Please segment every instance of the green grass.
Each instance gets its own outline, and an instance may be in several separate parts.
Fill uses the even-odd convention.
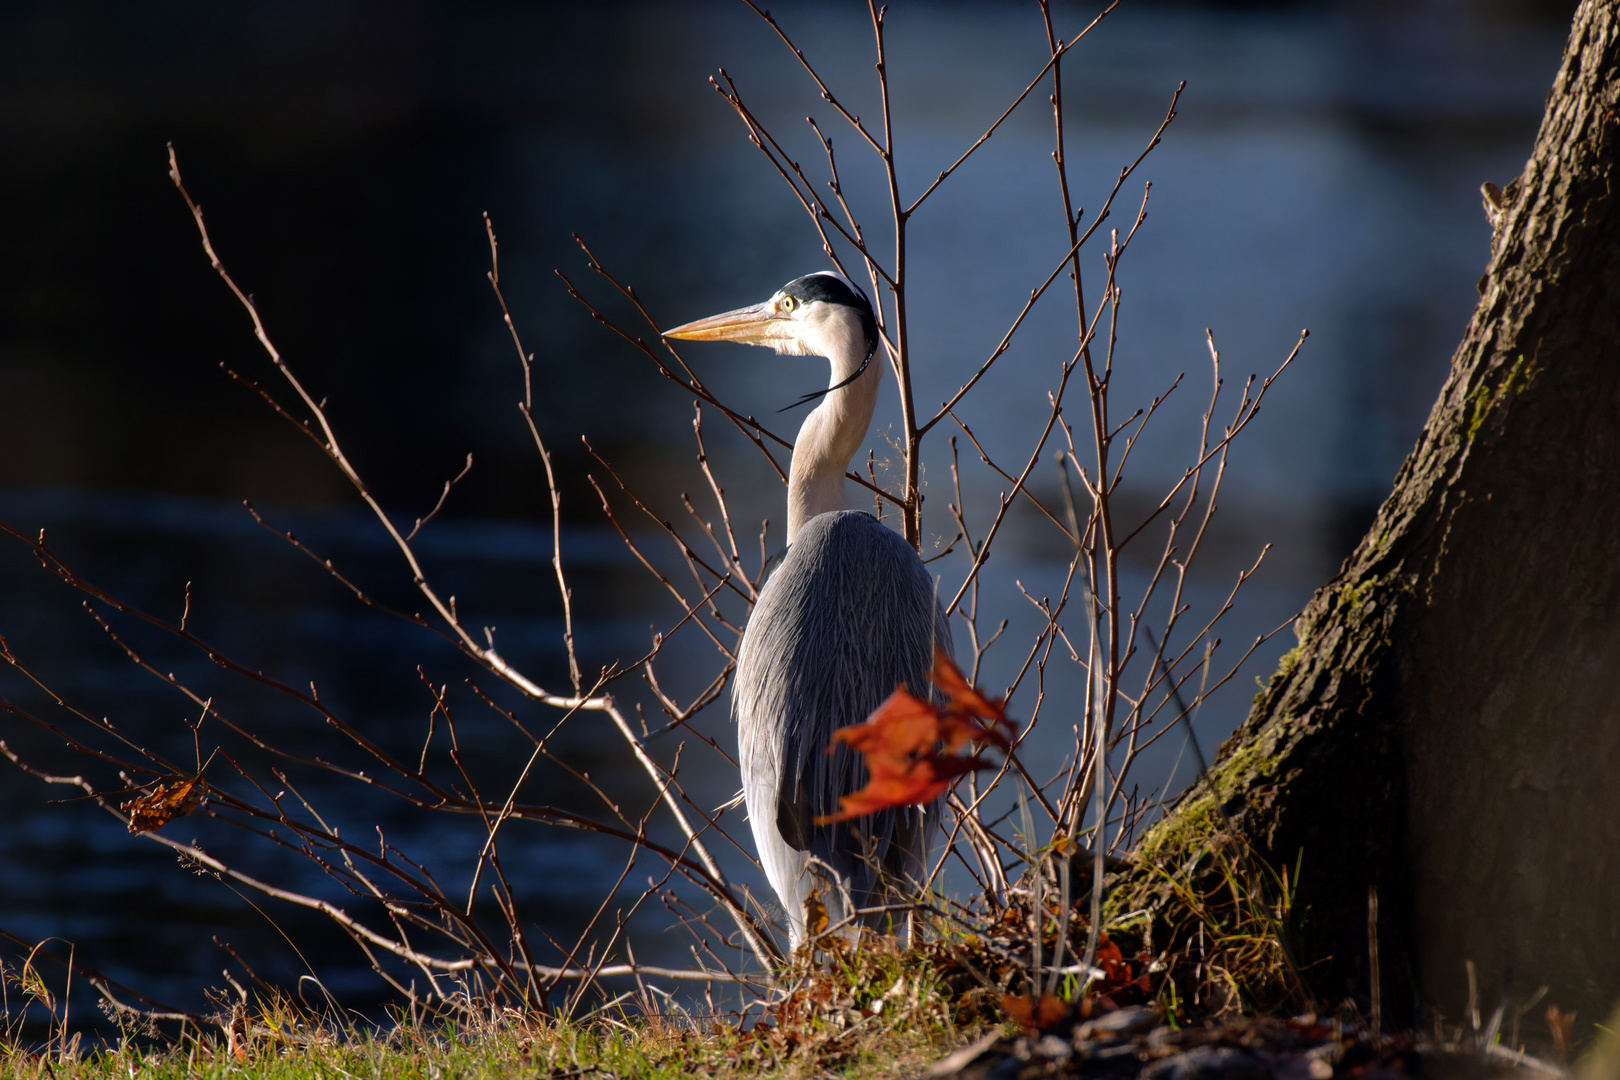
[[[164,1049],[128,1043],[89,1050],[76,1047],[39,1054],[20,1050],[0,1051],[0,1076],[52,1080],[148,1077],[382,1077],[433,1080],[514,1076],[611,1075],[631,1080],[700,1077],[835,1075],[855,1078],[912,1075],[968,1039],[969,1033],[935,1025],[895,1023],[844,1028],[831,1023],[822,1032],[779,1042],[727,1028],[702,1032],[668,1018],[640,1018],[614,1023],[494,1022],[477,1031],[439,1027],[368,1035],[354,1030],[293,1038],[256,1037],[235,1051],[219,1036],[190,1037]]]
[[[998,1024],[998,1013],[964,1014],[963,997],[943,991],[936,955],[900,949],[892,939],[866,938],[858,949],[841,942],[825,954],[819,971],[801,970],[763,1015],[756,1006],[742,1031],[735,1016],[718,1019],[698,1014],[651,1014],[624,1004],[577,1021],[512,1012],[494,1014],[475,1024],[397,1024],[382,1032],[310,1016],[281,999],[242,1005],[202,1031],[191,1029],[163,1040],[150,1032],[98,1046],[71,1038],[0,1039],[0,1079],[81,1080],[186,1077],[346,1078],[373,1077],[438,1080],[514,1077],[612,1076],[632,1080],[695,1077],[711,1078],[835,1076],[858,1078],[908,1076]]]

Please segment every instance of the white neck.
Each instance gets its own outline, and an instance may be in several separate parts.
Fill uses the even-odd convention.
[[[873,414],[881,380],[880,358],[875,356],[865,372],[848,385],[826,395],[819,406],[810,412],[800,429],[792,455],[788,487],[788,541],[790,545],[802,525],[818,514],[845,509],[845,473],[863,441]],[[828,342],[825,354],[831,362],[830,387],[853,375],[866,357],[866,342],[856,323],[853,333],[839,335],[837,340]]]

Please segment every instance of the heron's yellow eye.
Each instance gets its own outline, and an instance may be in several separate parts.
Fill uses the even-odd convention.
[[[785,312],[792,312],[798,305],[798,299],[790,295],[782,298],[780,305],[781,309]]]

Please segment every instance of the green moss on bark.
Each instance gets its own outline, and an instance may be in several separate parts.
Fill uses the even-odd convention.
[[[1533,382],[1533,373],[1525,357],[1521,352],[1503,380],[1495,388],[1483,383],[1470,394],[1464,414],[1467,418],[1466,441],[1471,444],[1478,432],[1499,402],[1518,395],[1528,388]]]

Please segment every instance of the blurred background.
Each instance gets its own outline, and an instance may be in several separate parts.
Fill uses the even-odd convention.
[[[522,378],[487,281],[486,210],[500,236],[505,293],[535,365],[537,420],[557,459],[582,661],[588,671],[642,654],[676,609],[612,534],[587,483],[583,434],[661,514],[704,487],[693,456],[691,401],[565,294],[557,267],[616,316],[624,313],[569,238],[576,231],[666,326],[753,301],[825,262],[808,220],[706,79],[725,67],[748,103],[818,183],[826,173],[805,115],[834,137],[846,191],[872,238],[887,236],[880,172],[769,29],[741,3],[0,3],[0,520],[26,534],[41,529],[74,568],[125,600],[174,617],[192,581],[194,626],[236,659],[296,684],[310,679],[361,731],[419,747],[430,705],[416,673],[454,684],[474,673],[432,637],[362,607],[306,559],[255,525],[240,504],[247,499],[383,599],[417,607],[405,571],[342,477],[307,441],[219,368],[274,379],[244,314],[208,266],[164,160],[171,142],[225,264],[257,301],[274,342],[329,412],[375,494],[406,523],[426,513],[470,451],[476,463],[421,541],[432,572],[474,624],[497,626],[503,653],[547,683],[565,681],[544,475],[517,410]],[[1149,216],[1126,258],[1114,406],[1120,418],[1187,374],[1133,459],[1125,497],[1144,506],[1186,466],[1210,387],[1205,328],[1221,348],[1228,385],[1275,368],[1306,326],[1312,337],[1232,456],[1218,528],[1191,581],[1192,619],[1209,616],[1264,543],[1273,551],[1220,632],[1228,653],[1289,620],[1350,552],[1420,429],[1474,303],[1490,240],[1478,186],[1509,181],[1527,158],[1573,4],[1530,0],[1171,5],[1126,2],[1064,62],[1067,138],[1078,204],[1095,213],[1119,169],[1145,146],[1182,79],[1179,117],[1116,202],[1113,223],[1125,228],[1150,179]],[[319,920],[195,877],[103,813],[0,762],[0,930],[65,951],[171,1003],[199,1008],[235,946],[268,978],[289,985],[311,969],[343,1001],[367,1008],[387,996],[356,950]],[[938,402],[976,368],[1066,247],[1051,152],[1053,116],[1041,90],[911,219],[911,333],[921,402]],[[896,149],[903,188],[914,196],[974,140],[1045,62],[1046,42],[1035,3],[900,3],[887,19]],[[47,681],[86,710],[189,761],[194,707],[129,661],[19,542],[0,543],[0,634]],[[1004,469],[1022,468],[1075,328],[1057,288],[960,413]],[[622,869],[623,852],[535,827],[514,837],[506,861],[533,925],[564,940],[586,920]],[[1059,589],[1067,552],[1051,524],[1020,506],[984,575],[985,624],[1012,623],[982,674],[991,689],[1010,683],[1040,623],[1017,586],[1040,598]],[[709,387],[790,437],[802,413],[773,412],[825,381],[825,364],[727,345],[683,350]],[[864,6],[772,4],[773,13],[854,112],[880,116]],[[156,639],[142,641],[155,663],[220,696],[243,722],[313,756],[332,748],[317,720]],[[705,430],[740,531],[779,549],[783,491],[756,453],[712,416]],[[465,836],[335,784],[312,795],[333,818],[466,872]],[[1198,721],[1206,753],[1231,731],[1291,638],[1286,631],[1258,652]],[[576,724],[564,750],[639,806],[651,797],[610,731]],[[512,733],[503,720],[468,716],[464,740],[491,779],[511,771]],[[949,450],[942,425],[927,454],[930,544],[949,539]],[[1062,759],[1077,678],[1054,660],[1041,753]],[[299,857],[243,850],[254,873],[322,896],[334,887]],[[672,646],[669,685],[689,694],[716,670],[715,652],[689,633]],[[50,733],[0,713],[0,739],[42,766],[72,765]],[[982,529],[1005,485],[963,453],[969,520]],[[1170,793],[1191,778],[1168,739],[1138,783]],[[728,799],[737,780],[716,762],[688,766],[706,806]],[[680,961],[687,940],[651,919],[638,955]],[[537,776],[527,795],[585,807],[588,794],[564,776]],[[234,846],[241,836],[199,816],[169,827],[177,838]],[[0,696],[45,715],[47,696],[7,668]],[[888,386],[869,443],[881,462],[898,409]],[[1097,5],[1057,4],[1058,34],[1078,33]],[[966,566],[954,555],[933,565],[953,592]],[[730,738],[723,700],[704,721],[721,743]],[[1101,246],[1087,249],[1093,297],[1102,283]],[[1055,501],[1056,481],[1043,466],[1033,489]]]

